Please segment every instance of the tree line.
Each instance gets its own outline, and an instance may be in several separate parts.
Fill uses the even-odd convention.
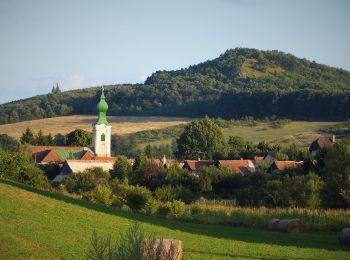
[[[110,107],[109,115],[176,116],[201,117],[207,115],[211,117],[236,118],[251,116],[258,118],[274,115],[294,119],[308,119],[338,120],[350,117],[350,87],[350,73],[344,70],[333,68],[277,51],[261,51],[253,49],[237,48],[227,51],[216,59],[175,71],[159,71],[154,73],[142,84],[105,86],[105,95]],[[0,105],[0,123],[11,123],[26,120],[73,114],[96,114],[95,107],[90,105],[98,102],[99,94],[99,88],[92,88],[62,92],[54,86],[52,93],[14,102]]]

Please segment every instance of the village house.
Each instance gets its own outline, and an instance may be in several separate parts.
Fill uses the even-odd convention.
[[[301,168],[304,166],[304,162],[302,161],[274,161],[267,171],[268,173],[272,173],[276,171],[282,171],[288,169],[297,168]]]
[[[202,160],[198,159],[200,160],[185,160],[184,164],[182,168],[185,169],[186,169],[192,173],[196,173],[196,170],[200,167],[208,167],[214,165],[214,166],[216,165],[216,161],[212,160]]]
[[[245,175],[256,172],[256,170],[254,162],[251,160],[218,160],[217,163],[218,167],[226,167],[232,170],[235,174],[244,175]]]
[[[32,157],[36,164],[42,165],[49,164],[57,164],[61,165],[68,159],[89,160],[95,157],[93,151],[88,147],[83,147],[73,146],[69,147],[65,146],[32,146]]]
[[[53,181],[58,182],[74,173],[81,172],[89,168],[99,167],[106,171],[112,170],[114,164],[119,158],[111,156],[111,133],[112,125],[107,121],[106,114],[108,110],[108,105],[105,99],[103,88],[100,99],[97,106],[98,112],[98,118],[92,127],[92,132],[93,138],[92,147],[82,147],[74,146],[70,147],[62,146],[32,146],[32,156],[36,163],[40,165],[51,164],[57,164],[62,166],[60,171]],[[288,168],[294,168],[303,167],[304,162],[286,161],[281,161],[275,160],[276,152],[273,151],[268,153],[265,157],[259,156],[255,156],[253,160],[185,160],[184,163],[180,163],[175,160],[167,159],[165,156],[161,159],[154,159],[150,160],[163,167],[169,168],[176,163],[181,168],[186,169],[192,173],[196,173],[199,167],[207,167],[211,166],[222,167],[226,167],[236,174],[245,175],[256,172],[256,167],[263,161],[268,161],[272,163],[267,172],[283,171]],[[309,150],[313,154],[317,153],[320,149],[331,146],[335,141],[334,135],[332,138],[324,137],[319,138],[312,143]],[[135,159],[128,159],[129,163],[133,165]]]
[[[317,139],[313,142],[311,144],[309,148],[309,151],[312,156],[316,156],[319,152],[320,150],[324,148],[331,147],[335,142],[335,135],[331,136],[333,137],[321,137]]]

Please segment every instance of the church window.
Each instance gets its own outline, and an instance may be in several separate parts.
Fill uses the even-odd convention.
[[[101,142],[105,142],[105,134],[102,134],[101,137]]]

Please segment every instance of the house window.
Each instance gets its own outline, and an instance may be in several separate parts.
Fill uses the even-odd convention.
[[[101,137],[101,142],[104,143],[105,141],[105,134],[102,134]]]

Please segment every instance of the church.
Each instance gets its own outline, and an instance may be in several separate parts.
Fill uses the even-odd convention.
[[[42,165],[55,163],[61,166],[61,172],[54,178],[53,182],[58,182],[75,172],[80,172],[90,168],[99,167],[106,171],[112,169],[113,165],[117,158],[111,156],[111,142],[112,126],[108,121],[106,116],[108,109],[108,105],[105,99],[104,90],[102,87],[100,99],[97,105],[98,119],[92,124],[92,147],[81,147],[59,146],[32,146],[32,155],[36,163]],[[133,163],[131,159],[129,163]]]

